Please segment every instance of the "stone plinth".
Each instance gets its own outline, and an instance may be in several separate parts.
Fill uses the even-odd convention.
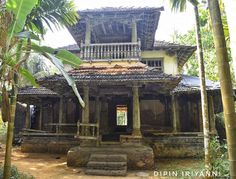
[[[127,156],[127,163],[128,169],[141,169],[143,170],[148,169],[150,170],[154,168],[154,154],[152,148],[148,146],[140,145],[110,145],[108,146],[90,147],[80,146],[71,148],[68,152],[67,157],[67,164],[68,166],[77,167],[85,167],[87,164],[89,160],[91,154],[126,154]]]
[[[123,145],[129,145],[138,144],[142,144],[142,136],[138,136],[128,135],[120,135],[120,143]]]

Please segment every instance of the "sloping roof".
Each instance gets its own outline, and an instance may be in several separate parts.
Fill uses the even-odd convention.
[[[184,75],[182,75],[182,79],[178,85],[172,92],[173,93],[178,93],[195,92],[200,92],[200,79],[199,77]],[[208,91],[213,90],[220,90],[220,86],[218,82],[214,82],[209,80],[206,80],[206,88]]]
[[[121,7],[117,8],[113,8],[107,7],[108,8],[95,9],[91,9],[80,11],[79,12],[80,19],[76,25],[72,27],[68,27],[69,30],[76,42],[80,45],[81,41],[85,41],[86,22],[88,18],[92,26],[91,41],[93,43],[102,43],[125,42],[131,42],[131,23],[133,20],[137,21],[137,32],[138,36],[141,40],[142,45],[142,49],[151,48],[153,45],[155,36],[156,28],[157,30],[160,14],[160,12],[164,10],[163,7],[157,8],[152,8],[148,7],[142,8],[125,8]]]
[[[178,76],[169,75],[157,70],[148,67],[140,62],[137,62],[137,65],[123,66],[119,65],[109,66],[83,66],[78,69],[69,71],[68,73],[74,80],[80,89],[84,85],[88,85],[92,88],[98,86],[109,86],[114,88],[117,86],[128,86],[133,84],[131,83],[147,84],[155,86],[155,90],[162,91],[170,91],[178,84],[182,77]],[[43,78],[38,80],[38,83],[43,86],[57,92],[59,94],[70,93],[71,90],[65,79],[62,75],[54,75],[52,76]]]
[[[196,49],[196,46],[184,45],[179,44],[175,43],[172,43],[164,41],[155,41],[154,46],[150,49],[153,50],[164,50],[170,55],[176,55],[177,57],[178,63],[178,67],[180,68],[184,67],[183,66],[189,58],[193,54]]]
[[[58,94],[49,89],[48,89],[44,87],[40,87],[36,88],[32,87],[23,87],[25,88],[21,88],[18,93],[18,96],[25,95],[23,96],[30,95],[34,95],[45,96],[43,95],[52,96],[57,96]]]
[[[142,63],[138,63],[135,67],[135,65],[131,66],[124,66],[116,65],[108,67],[106,66],[89,66],[91,67],[83,66],[79,68],[81,69],[75,69],[68,72],[69,75],[73,77],[76,82],[90,82],[94,83],[111,82],[122,82],[147,81],[152,82],[174,81],[178,80],[179,82],[180,78],[179,76],[168,75],[164,73],[148,67]],[[59,75],[56,75],[48,77],[41,79],[39,79],[39,83],[45,81],[43,82],[50,81],[56,81],[65,80],[63,76]]]

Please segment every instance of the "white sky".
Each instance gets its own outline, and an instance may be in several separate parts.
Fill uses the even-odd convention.
[[[87,9],[91,9],[105,7],[157,7],[164,6],[165,10],[161,12],[160,20],[156,34],[156,39],[159,40],[172,41],[172,36],[175,30],[183,34],[192,28],[194,24],[194,16],[193,11],[191,6],[187,8],[186,12],[179,13],[171,12],[168,2],[170,0],[74,0],[79,10]],[[52,47],[56,47],[65,46],[70,44],[74,44],[75,42],[73,38],[70,34],[67,29],[63,29],[59,31],[53,31],[55,32],[48,31],[45,37],[45,41],[43,41],[43,45],[47,45]]]

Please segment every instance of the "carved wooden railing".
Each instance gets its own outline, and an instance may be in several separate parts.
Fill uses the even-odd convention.
[[[111,61],[117,59],[139,59],[141,55],[141,44],[139,40],[138,42],[118,43],[107,43],[95,44],[91,44],[87,45],[82,43],[81,44],[80,58],[84,60],[91,61],[95,61],[93,60],[99,61],[103,61],[103,60],[107,61]]]
[[[99,141],[100,136],[99,133],[99,123],[83,123],[77,122],[77,138],[81,139],[90,140],[97,140],[98,143]]]

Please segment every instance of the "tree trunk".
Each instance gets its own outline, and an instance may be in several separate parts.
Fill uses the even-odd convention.
[[[211,167],[210,162],[210,157],[209,150],[210,152],[209,139],[209,131],[208,104],[206,88],[205,71],[203,55],[202,43],[201,36],[200,26],[199,19],[199,15],[198,6],[196,5],[194,5],[195,19],[196,33],[197,51],[198,55],[199,71],[200,82],[201,96],[201,103],[202,113],[203,127],[204,139],[204,143],[205,163],[205,169],[209,171],[210,171]]]
[[[12,90],[11,105],[10,112],[11,116],[8,122],[7,136],[6,141],[5,159],[4,165],[4,169],[3,178],[5,179],[9,179],[11,175],[11,160],[12,146],[13,140],[14,126],[15,112],[16,108],[16,104],[17,98],[16,100],[17,94],[17,88],[15,87],[14,86]]]
[[[209,7],[212,24],[213,34],[215,47],[216,49],[216,54],[218,65],[218,70],[220,79],[221,91],[224,113],[225,125],[227,141],[229,158],[230,168],[230,174],[231,178],[236,178],[236,116],[235,112],[234,99],[232,87],[232,83],[230,73],[230,69],[229,65],[225,39],[223,28],[218,0],[208,0]]]
[[[226,11],[227,21],[229,29],[230,41],[231,53],[233,61],[234,71],[234,76],[236,80],[236,28],[235,17],[236,5],[236,1],[234,0],[224,0],[225,10]]]

